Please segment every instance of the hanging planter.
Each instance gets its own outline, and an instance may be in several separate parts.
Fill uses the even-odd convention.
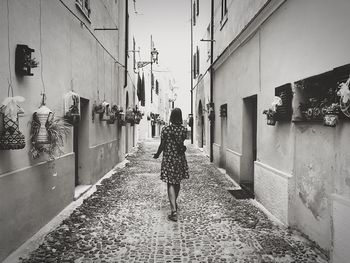
[[[264,114],[266,114],[267,118],[267,125],[275,126],[276,122],[277,108],[282,105],[282,100],[280,97],[276,96],[275,97],[272,103],[271,102],[271,106],[268,110],[264,110],[263,113]]]
[[[135,120],[135,114],[132,108],[130,106],[128,110],[126,110],[125,115],[125,120],[126,122],[131,124],[132,125],[134,124]]]
[[[119,110],[117,105],[115,103],[111,108],[110,106],[109,120],[107,120],[107,124],[114,124],[117,119],[118,111]]]
[[[267,118],[267,125],[269,125],[274,126],[276,123],[276,112],[271,109],[267,109],[269,110],[265,110],[264,109],[263,114],[266,114]]]
[[[70,132],[70,127],[69,123],[62,118],[56,118],[51,110],[43,104],[35,113],[34,111],[33,118],[31,124],[31,140],[32,146],[31,153],[34,160],[39,157],[41,153],[47,153],[50,158],[54,159],[57,152],[62,153],[61,148],[63,144],[64,137]]]
[[[100,115],[100,120],[105,121],[109,121],[110,119],[111,110],[110,109],[110,104],[108,102],[104,101],[102,104],[103,109],[103,113],[101,114]]]
[[[25,146],[25,138],[23,134],[19,130],[18,115],[24,112],[18,105],[19,102],[23,102],[25,99],[19,96],[14,97],[7,97],[3,102],[0,108],[0,150],[8,150],[23,149]]]
[[[115,105],[117,106],[116,114],[116,118],[118,122],[119,127],[120,126],[124,126],[126,125],[125,118],[125,112],[124,114],[123,110],[124,112],[123,107]]]
[[[142,118],[142,114],[140,110],[138,109],[137,104],[133,110],[134,112],[134,117],[135,115],[134,120],[135,124],[139,124]]]
[[[324,126],[332,127],[336,127],[337,124],[339,119],[339,111],[340,107],[339,104],[335,103],[334,103],[327,107],[324,107],[322,111],[323,111],[324,116],[323,117],[323,122]]]
[[[81,114],[80,111],[80,97],[78,94],[71,91],[70,91],[64,95],[64,116],[68,123],[75,125],[79,123],[80,121]]]

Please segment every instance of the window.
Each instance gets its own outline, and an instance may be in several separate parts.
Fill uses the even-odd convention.
[[[192,13],[193,25],[194,27],[196,24],[196,4],[197,3],[193,2],[193,6],[192,11],[193,15]]]
[[[90,17],[91,11],[90,4],[90,0],[76,0],[76,5],[81,12],[89,19]]]
[[[199,0],[197,0],[197,5],[196,14],[198,17],[199,13]]]
[[[200,59],[199,49],[197,45],[196,52],[193,56],[193,77],[196,78],[199,76],[199,72],[200,68],[199,69]]]
[[[221,0],[221,20],[220,22],[221,28],[224,26],[227,20],[227,15],[228,11],[227,4],[227,0]]]
[[[197,69],[196,75],[198,76],[199,75],[200,67],[200,58],[199,49],[197,45],[197,57],[196,55],[197,60],[196,64],[197,66],[196,71]]]
[[[221,20],[223,20],[226,15],[228,10],[227,9],[227,0],[221,0]]]

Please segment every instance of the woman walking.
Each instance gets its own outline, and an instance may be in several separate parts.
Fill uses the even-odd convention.
[[[157,159],[163,151],[163,157],[161,167],[161,180],[167,183],[167,190],[170,204],[171,212],[167,219],[177,222],[177,200],[179,193],[181,180],[189,178],[188,167],[187,161],[185,155],[186,148],[183,143],[187,136],[187,129],[182,124],[183,122],[181,109],[177,108],[172,110],[170,117],[170,125],[163,127],[161,134],[161,142],[156,153],[154,154],[153,158]]]

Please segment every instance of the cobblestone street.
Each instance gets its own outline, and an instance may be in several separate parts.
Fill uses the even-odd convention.
[[[166,191],[166,185],[159,180],[161,158],[155,160],[151,157],[158,145],[158,140],[149,140],[140,144],[138,150],[128,157],[129,162],[125,168],[117,169],[112,177],[104,180],[95,193],[83,202],[61,225],[46,236],[43,244],[26,259],[22,259],[23,263],[36,262],[304,262],[329,262],[316,246],[297,233],[275,224],[249,200],[236,200],[227,190],[234,188],[234,184],[218,171],[200,151],[188,145],[187,157],[190,169],[190,179],[183,181],[179,199],[179,219],[177,223],[168,221],[167,216],[170,211]]]

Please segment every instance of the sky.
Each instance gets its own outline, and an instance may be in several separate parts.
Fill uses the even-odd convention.
[[[185,119],[190,111],[190,90],[191,70],[190,30],[190,25],[191,13],[190,8],[191,0],[137,0],[129,2],[130,22],[130,33],[135,36],[136,42],[136,49],[140,47],[140,53],[142,61],[148,61],[150,56],[150,36],[152,35],[153,41],[159,53],[159,66],[160,70],[168,71],[175,80],[175,86],[178,87],[177,92],[177,99],[175,102],[175,107],[181,107]]]

